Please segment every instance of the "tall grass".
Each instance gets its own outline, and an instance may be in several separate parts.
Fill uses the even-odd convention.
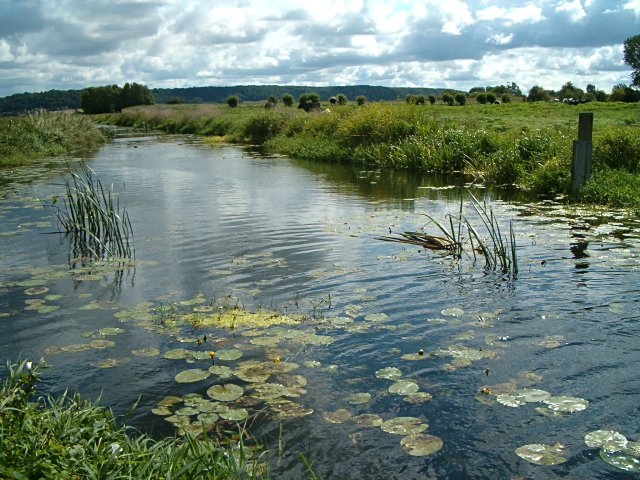
[[[104,142],[106,138],[90,119],[82,115],[62,112],[56,112],[36,111],[20,117],[0,117],[0,166],[13,166],[27,164],[39,158],[70,153],[77,150],[94,147]]]
[[[99,258],[108,257],[130,257],[134,256],[135,251],[132,247],[133,239],[133,231],[130,220],[125,208],[120,206],[119,196],[115,201],[111,189],[105,189],[100,180],[95,177],[95,173],[86,164],[82,164],[77,171],[72,172],[70,178],[65,181],[64,209],[56,209],[58,221],[64,231],[72,237],[72,242],[75,255]]]
[[[169,438],[156,440],[129,427],[120,425],[112,413],[96,403],[83,400],[78,394],[72,395],[67,392],[56,398],[49,395],[38,395],[36,389],[42,370],[48,366],[42,360],[35,364],[25,359],[12,363],[8,362],[4,381],[0,388],[0,478],[23,479],[163,479],[167,480],[190,479],[255,479],[267,477],[261,457],[243,444],[243,436],[233,445],[225,445],[205,435],[200,440],[186,435],[183,439]]]

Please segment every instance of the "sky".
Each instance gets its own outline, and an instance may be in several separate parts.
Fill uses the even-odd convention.
[[[584,89],[588,83],[608,92],[615,83],[630,83],[630,68],[623,63],[623,43],[626,38],[640,33],[640,0],[321,0],[0,0],[0,96],[54,89],[79,89],[91,86],[137,82],[153,88],[238,85],[369,85],[466,89],[516,82],[525,92],[535,84],[555,91],[568,81]]]

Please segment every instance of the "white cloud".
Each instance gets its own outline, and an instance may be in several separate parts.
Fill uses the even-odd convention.
[[[623,5],[623,9],[627,10],[631,10],[635,13],[636,17],[640,17],[640,0],[631,0],[629,1]]]
[[[582,5],[581,0],[567,0],[561,2],[557,5],[555,10],[559,12],[566,12],[569,16],[572,22],[577,22],[588,16],[584,10]]]
[[[6,40],[0,40],[0,62],[10,62],[16,59],[15,58],[14,56],[11,52],[11,48],[9,44]]]
[[[500,33],[499,33],[491,35],[487,40],[487,44],[488,43],[496,45],[508,45],[513,40],[513,36],[514,36],[512,33],[507,35]]]

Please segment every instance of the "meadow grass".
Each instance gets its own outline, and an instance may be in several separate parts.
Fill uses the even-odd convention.
[[[12,363],[8,362],[4,381],[0,388],[0,477],[18,480],[43,478],[52,479],[182,479],[251,479],[266,478],[265,466],[260,455],[244,445],[242,436],[230,446],[204,434],[200,437],[168,438],[157,440],[119,423],[112,412],[75,394],[65,393],[58,397],[38,394],[37,387],[42,370],[47,366],[42,360],[36,364],[24,359]]]
[[[71,153],[78,150],[94,147],[102,143],[107,139],[90,119],[82,115],[64,112],[55,112],[37,111],[24,116],[14,117],[0,117],[0,167],[24,165],[45,157]]]
[[[639,203],[631,193],[640,173],[640,110],[635,104],[596,102],[573,107],[559,102],[516,102],[499,105],[472,104],[455,107],[443,105],[409,105],[400,101],[368,103],[359,107],[353,102],[345,106],[325,105],[331,111],[306,113],[301,110],[279,106],[275,111],[265,111],[261,103],[245,104],[233,109],[225,105],[192,105],[135,107],[102,119],[116,124],[160,129],[173,133],[191,133],[223,137],[229,142],[259,144],[271,151],[302,159],[350,163],[371,167],[406,169],[439,173],[462,172],[478,182],[514,185],[533,192],[548,195],[569,194],[573,139],[577,138],[579,112],[594,112],[593,145],[593,178],[600,178],[608,188],[622,188],[626,193],[616,194],[591,185],[586,187],[580,199],[589,202],[636,208]]]

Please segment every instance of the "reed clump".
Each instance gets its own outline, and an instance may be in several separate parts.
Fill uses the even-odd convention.
[[[133,231],[129,217],[125,208],[120,206],[119,196],[114,199],[113,186],[106,189],[93,171],[84,163],[79,168],[71,173],[70,177],[65,182],[65,194],[63,200],[64,208],[57,208],[56,212],[59,224],[65,233],[71,236],[74,256],[99,258],[110,257],[120,257],[129,258],[134,256],[135,252],[133,245]]]
[[[5,378],[0,388],[0,478],[24,479],[29,478],[92,478],[109,479],[124,478],[147,479],[254,479],[267,478],[261,457],[243,444],[243,434],[234,444],[226,444],[203,433],[202,437],[167,438],[158,440],[119,423],[113,413],[96,403],[82,399],[80,395],[66,392],[58,397],[38,394],[36,390],[42,372],[47,366],[44,361],[36,362],[20,360],[7,363]]]
[[[51,156],[71,153],[83,149],[94,147],[103,143],[106,139],[105,134],[87,117],[77,114],[65,112],[49,112],[41,110],[21,116],[0,118],[0,166],[11,166],[24,165],[30,163],[35,159]]]

